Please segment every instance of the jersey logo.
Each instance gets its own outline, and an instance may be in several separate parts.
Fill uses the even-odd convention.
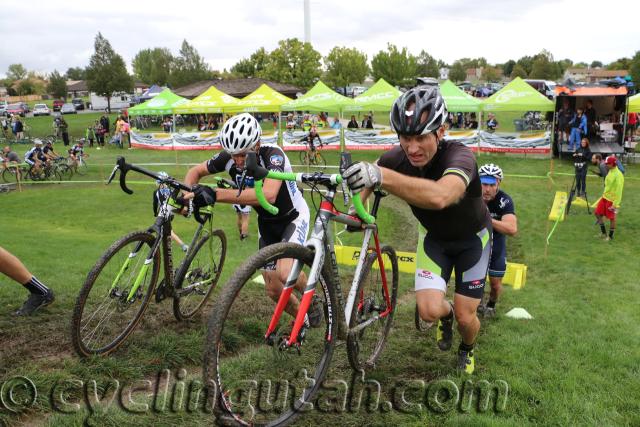
[[[500,209],[504,209],[508,204],[509,203],[508,199],[501,197],[500,200],[499,207]]]
[[[284,157],[280,155],[276,154],[270,157],[270,163],[275,166],[279,167],[280,165],[281,167],[284,162]]]
[[[432,280],[433,280],[433,277],[431,272],[427,270],[417,270],[418,277],[425,279]]]

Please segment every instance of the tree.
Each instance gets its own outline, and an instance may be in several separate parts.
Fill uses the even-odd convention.
[[[487,66],[487,60],[483,57],[479,57],[481,58],[463,58],[459,59],[459,61],[464,69],[477,68],[482,68]]]
[[[429,77],[438,78],[440,74],[439,70],[438,61],[426,52],[427,51],[422,50],[417,58],[417,75],[424,77]]]
[[[588,64],[585,62],[580,62],[573,65],[575,66],[573,67],[578,68],[588,68]]]
[[[371,63],[373,79],[376,80],[383,78],[392,85],[397,86],[412,86],[417,73],[417,58],[409,53],[405,46],[400,50],[394,45],[389,43],[387,47],[387,51],[379,51],[373,58]]]
[[[21,64],[11,64],[8,68],[7,74],[7,78],[11,80],[12,81],[20,80],[24,79],[27,75],[27,71],[25,67]]]
[[[257,76],[284,83],[288,83],[305,88],[309,88],[320,78],[321,72],[321,63],[320,65],[321,54],[314,49],[310,43],[302,42],[296,38],[279,41],[277,48],[270,53],[266,66]]]
[[[610,70],[627,70],[630,68],[631,64],[631,59],[629,58],[623,57],[625,58],[620,58],[613,62],[609,64],[608,63],[607,69]]]
[[[19,96],[29,95],[34,94],[36,90],[32,80],[28,79],[24,79],[19,82],[17,88],[17,92]]]
[[[211,78],[211,72],[203,57],[199,55],[196,49],[185,40],[183,40],[180,51],[180,55],[174,60],[173,70],[171,73],[169,81],[173,87],[179,87],[187,85],[191,83]]]
[[[133,82],[126,69],[125,63],[122,57],[113,50],[108,40],[98,33],[95,39],[94,46],[94,54],[91,56],[89,65],[86,70],[86,77],[88,89],[100,96],[106,97],[108,110],[110,111],[110,100],[114,92],[131,92],[133,88]]]
[[[132,61],[132,67],[136,78],[148,84],[157,84],[162,86],[166,85],[169,81],[174,58],[168,48],[155,48],[153,49],[145,49],[138,52]]]
[[[631,60],[629,69],[631,77],[636,86],[640,85],[640,51],[636,51],[634,56]]]
[[[241,59],[241,60],[231,67],[230,72],[234,74],[238,74],[244,77],[257,77],[265,68],[269,58],[269,54],[263,46],[257,50],[248,58]]]
[[[66,72],[66,78],[69,80],[85,80],[86,78],[86,70],[80,67],[70,67]]]
[[[351,83],[362,83],[365,79],[369,71],[366,54],[354,48],[339,47],[335,46],[324,59],[324,63],[327,70],[325,76],[325,81],[334,87],[345,87]]]
[[[513,69],[510,76],[513,79],[517,77],[526,78],[527,78],[527,73],[523,66],[521,64],[517,63],[516,64]]]
[[[502,65],[503,75],[506,76],[510,76],[516,63],[514,60],[509,60]]]
[[[529,56],[525,56],[523,57],[522,57],[516,61],[516,64],[520,65],[527,75],[530,73],[533,65],[533,57]]]
[[[553,58],[553,56],[550,52],[546,50],[542,50],[541,52],[534,56],[531,70],[528,74],[530,78],[539,79],[544,79],[548,80],[553,79],[559,77],[558,69]]]
[[[500,78],[500,71],[497,67],[487,66],[483,68],[482,75],[483,79],[488,82],[497,82]]]
[[[67,88],[65,79],[56,69],[49,75],[49,82],[47,86],[47,92],[52,95],[56,98],[60,98],[65,99],[67,95]]]
[[[591,62],[591,68],[599,68],[603,67],[603,63],[601,61],[595,60]]]
[[[455,61],[449,71],[449,79],[456,83],[461,82],[459,81],[464,81],[466,77],[466,70],[463,65],[460,61]]]

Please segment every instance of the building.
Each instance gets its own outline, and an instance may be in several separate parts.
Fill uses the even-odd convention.
[[[254,91],[263,84],[266,84],[273,89],[282,94],[291,98],[295,99],[300,92],[304,92],[304,90],[298,87],[292,85],[274,82],[259,78],[242,78],[238,79],[215,79],[199,81],[174,90],[177,95],[190,99],[197,97],[213,85],[219,90],[229,95],[239,98],[245,97]]]
[[[623,77],[628,76],[628,70],[609,70],[601,68],[568,68],[563,75],[563,80],[571,79],[576,82],[598,83],[600,81],[614,78],[618,76]]]
[[[67,86],[68,96],[73,98],[82,97],[89,97],[89,91],[87,83],[85,80],[70,80],[66,82]],[[145,90],[149,88],[149,85],[139,81],[134,81],[134,94],[142,94]]]
[[[466,76],[465,80],[468,81],[476,81],[481,79],[482,75],[482,68],[471,68],[466,70]]]
[[[446,67],[444,67],[439,69],[439,76],[440,80],[447,80],[449,77],[449,71],[450,69]]]

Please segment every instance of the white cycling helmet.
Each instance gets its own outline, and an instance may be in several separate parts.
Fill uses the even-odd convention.
[[[247,113],[242,113],[231,118],[225,122],[221,134],[221,145],[225,151],[232,155],[241,154],[245,153],[251,149],[259,142],[261,135],[261,128],[257,120],[251,115]]]
[[[495,164],[491,163],[492,164],[486,164],[480,167],[478,172],[482,183],[485,184],[492,184],[496,183],[496,179],[497,180],[503,181],[503,172],[501,168]]]
[[[40,139],[36,138],[36,140],[35,138],[33,142],[35,146],[39,145],[43,145],[43,141]]]

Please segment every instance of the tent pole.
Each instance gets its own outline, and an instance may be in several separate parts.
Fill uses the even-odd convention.
[[[553,149],[555,133],[556,114],[555,105],[554,106],[554,110],[552,126],[550,138],[550,147],[551,145],[550,156],[552,159],[553,155]]]
[[[277,123],[278,127],[276,131],[277,133],[277,145],[278,145],[282,147],[283,145],[283,141],[281,137],[281,131],[280,133],[281,127],[281,112],[282,111],[278,112],[278,119]]]
[[[624,150],[626,134],[626,127],[628,119],[628,97],[625,101],[625,106],[623,120],[622,144],[623,149],[623,153],[624,155]],[[630,142],[630,147],[631,145],[631,139]]]
[[[480,147],[480,139],[481,141],[480,134],[480,130],[482,129],[483,119],[483,111],[479,109],[478,113],[479,119],[478,124],[477,135],[478,143],[477,141],[478,147],[478,157],[479,157],[481,152]]]

